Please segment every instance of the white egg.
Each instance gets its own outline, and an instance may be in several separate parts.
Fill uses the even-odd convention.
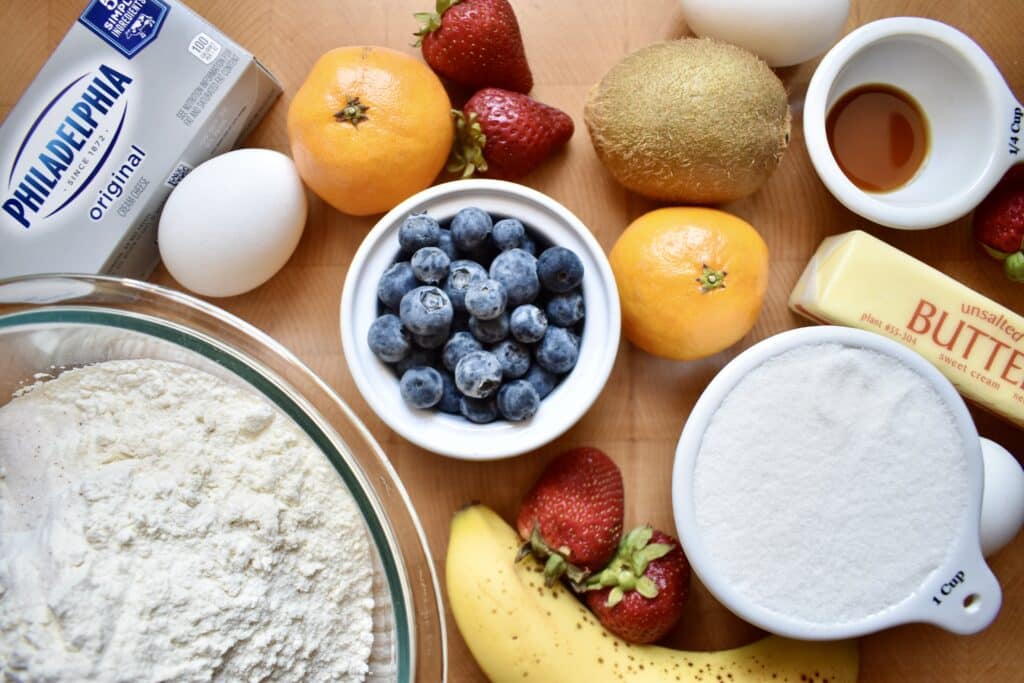
[[[798,64],[824,53],[840,36],[850,8],[850,0],[681,0],[684,16],[690,29],[699,36],[715,38],[744,48],[758,55],[773,67]]]
[[[1014,456],[1000,445],[987,439],[981,438],[984,467],[984,480],[980,526],[980,541],[983,553],[987,557],[993,555],[1012,540],[1024,525],[1024,470]]]
[[[170,274],[184,287],[199,294],[212,297],[227,297],[244,293],[264,283],[285,265],[299,242],[307,216],[307,204],[303,185],[292,160],[279,152],[265,149],[243,149],[222,154],[199,165],[182,180],[167,200],[160,219],[158,241],[161,257]]]

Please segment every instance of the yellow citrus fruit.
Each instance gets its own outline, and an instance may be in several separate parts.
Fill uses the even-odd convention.
[[[758,317],[767,285],[768,269],[768,249],[762,238],[752,226],[738,217],[716,209],[692,207],[674,207],[654,210],[636,219],[622,234],[609,255],[622,305],[623,332],[633,344],[652,354],[672,359],[687,360],[711,355],[735,343],[751,329]]]
[[[438,77],[424,64],[409,55],[385,47],[355,46],[330,50],[319,59],[289,105],[287,125],[293,159],[304,182],[319,196],[344,214],[365,215],[385,212],[409,196],[429,186],[444,166],[452,145],[454,130],[449,99]]]

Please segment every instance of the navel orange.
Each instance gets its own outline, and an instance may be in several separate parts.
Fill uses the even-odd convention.
[[[686,360],[704,357],[725,349],[743,337],[756,322],[767,286],[768,248],[754,227],[738,217],[716,209],[692,207],[676,207],[654,210],[636,219],[621,235],[609,256],[620,295],[624,335],[634,344],[652,354],[672,359]]]
[[[367,215],[384,212],[404,199],[430,185],[445,164],[452,145],[454,131],[450,101],[438,77],[425,64],[408,55],[385,47],[355,46],[330,50],[319,59],[290,103],[287,125],[293,159],[304,182],[319,196],[344,214]]]

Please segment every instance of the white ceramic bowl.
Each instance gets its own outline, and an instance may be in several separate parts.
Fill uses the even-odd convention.
[[[832,194],[850,210],[874,222],[899,229],[925,229],[948,223],[970,212],[989,193],[1008,168],[1023,159],[1022,108],[988,55],[966,35],[943,22],[913,17],[894,17],[868,23],[843,38],[823,57],[808,86],[803,117],[805,143],[816,172]],[[929,128],[929,149],[919,171],[909,182],[890,192],[875,193],[861,190],[844,174],[832,154],[826,135],[826,117],[833,104],[849,91],[864,84],[890,84],[909,94],[921,105]]]
[[[471,460],[489,460],[521,454],[544,445],[568,430],[590,407],[603,388],[612,369],[620,338],[620,308],[615,280],[604,252],[587,227],[564,206],[536,190],[514,183],[492,180],[459,180],[432,187],[414,195],[386,214],[364,239],[347,273],[341,300],[341,335],[345,356],[356,385],[374,412],[398,434],[419,446],[442,455]],[[400,397],[398,380],[390,367],[375,357],[366,344],[369,327],[378,315],[377,283],[385,270],[395,261],[399,251],[397,233],[402,222],[410,213],[426,211],[444,225],[460,209],[474,205],[493,215],[519,218],[528,228],[554,244],[576,251],[584,266],[583,292],[586,316],[577,365],[542,403],[534,418],[518,423],[500,420],[486,425],[476,425],[458,416],[411,408]]]
[[[914,352],[885,337],[853,328],[825,326],[796,329],[765,339],[737,356],[717,374],[698,400],[685,425],[677,447],[672,478],[673,509],[680,540],[696,575],[715,597],[738,616],[770,632],[794,638],[820,640],[855,637],[900,624],[912,622],[928,622],[957,633],[974,633],[986,627],[995,617],[1001,605],[1001,588],[984,560],[978,543],[983,484],[983,451],[998,458],[1003,449],[990,441],[983,446],[965,404],[949,381],[936,368]],[[697,525],[693,491],[693,476],[705,431],[718,407],[741,379],[768,359],[798,346],[832,343],[868,349],[893,357],[928,380],[951,410],[967,454],[967,504],[954,539],[941,565],[927,576],[918,589],[898,603],[862,619],[840,623],[813,623],[784,615],[756,603],[738,590],[718,568]]]

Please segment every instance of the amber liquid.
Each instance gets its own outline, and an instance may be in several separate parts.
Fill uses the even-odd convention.
[[[846,93],[833,105],[826,118],[826,134],[833,156],[846,176],[861,189],[872,192],[884,192],[896,189],[908,182],[919,169],[928,151],[929,137],[927,122],[922,110],[910,95],[889,85],[871,84],[858,87]]]

